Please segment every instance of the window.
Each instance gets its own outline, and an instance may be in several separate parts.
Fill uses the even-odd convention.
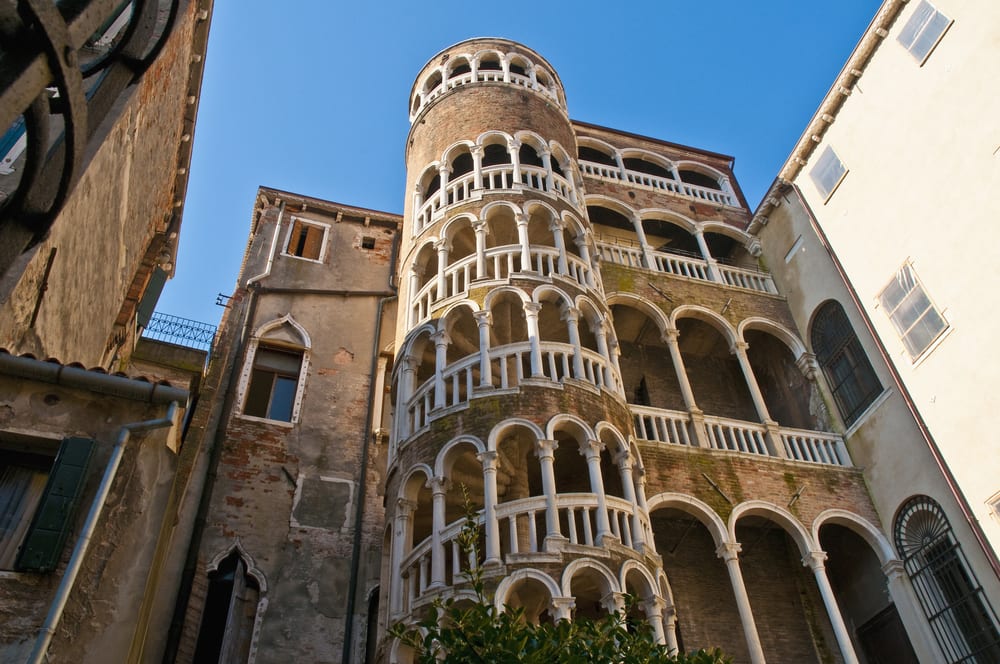
[[[94,441],[82,438],[68,438],[63,441],[54,457],[45,450],[50,441],[45,440],[17,441],[12,448],[5,439],[0,468],[0,569],[45,572],[55,569],[72,525],[94,446]]]
[[[255,621],[260,608],[261,592],[260,583],[250,572],[246,563],[238,551],[235,550],[218,565],[217,569],[209,574],[209,582],[195,654],[194,662],[209,664],[225,662],[246,662],[250,659]]]
[[[819,309],[812,324],[811,343],[818,362],[823,371],[845,423],[849,426],[855,422],[867,406],[871,404],[882,391],[882,387],[841,305],[834,301],[829,301]]]
[[[921,0],[899,35],[898,41],[921,65],[926,59],[952,22],[949,18],[938,11],[926,0]]]
[[[294,350],[260,345],[256,348],[243,411],[246,415],[281,421],[292,422],[293,413],[302,363],[302,353]]]
[[[947,327],[947,323],[927,296],[911,265],[905,263],[892,280],[880,293],[877,298],[899,334],[911,358],[916,360]]]
[[[375,248],[375,238],[368,236],[363,236],[361,240],[361,246],[363,249],[370,250]]]
[[[828,145],[820,155],[815,165],[809,173],[810,177],[820,194],[826,199],[833,193],[846,174],[846,169],[832,147]]]
[[[1000,662],[1000,636],[995,615],[965,558],[961,548],[940,505],[927,496],[914,496],[899,510],[894,527],[895,543],[909,578],[938,643],[948,662]]]
[[[285,252],[288,255],[315,261],[321,261],[323,257],[324,242],[327,226],[307,222],[293,217],[293,222],[289,234]]]

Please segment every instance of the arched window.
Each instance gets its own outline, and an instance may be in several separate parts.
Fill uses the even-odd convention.
[[[1000,662],[1000,636],[996,616],[968,563],[940,505],[928,496],[913,496],[900,510],[896,518],[894,529],[895,544],[910,580],[931,626],[938,644],[950,663],[967,662]]]
[[[260,609],[261,585],[258,577],[249,572],[247,563],[237,550],[233,550],[209,576],[208,589],[201,621],[194,660],[199,663],[211,664],[227,662],[246,662],[250,658],[255,622]]]
[[[819,309],[812,324],[811,343],[818,362],[824,372],[845,423],[850,426],[882,391],[882,387],[850,324],[842,307],[837,301],[829,301]]]

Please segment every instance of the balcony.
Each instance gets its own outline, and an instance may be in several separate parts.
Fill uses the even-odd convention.
[[[448,207],[463,202],[480,198],[485,191],[535,191],[564,200],[571,205],[576,206],[575,193],[569,181],[559,174],[551,173],[551,179],[545,169],[535,166],[523,165],[519,167],[519,178],[515,177],[514,166],[510,164],[501,164],[482,168],[481,174],[481,187],[476,184],[476,173],[472,172],[466,173],[447,183],[443,199],[440,191],[429,194],[428,199],[422,203],[414,216],[414,235],[418,235],[441,216]]]
[[[546,496],[535,496],[499,504],[495,509],[500,541],[499,549],[502,561],[509,564],[516,561],[516,557],[555,553],[559,547],[567,545],[597,547],[598,517],[598,500],[596,495],[588,493],[566,493],[555,495],[562,540],[550,550],[545,547]],[[432,599],[435,588],[431,574],[433,553],[432,537],[428,536],[416,545],[405,557],[401,566],[403,582],[404,612],[408,612]],[[463,517],[446,526],[440,533],[441,550],[444,556],[444,575],[437,587],[458,585],[465,582],[465,571],[482,563],[475,556],[462,551],[457,539],[466,521]],[[605,497],[611,534],[627,548],[636,550],[636,557],[640,555],[638,541],[632,534],[635,509],[631,503],[619,497],[609,495]],[[639,524],[644,532],[642,540],[652,542],[652,530],[647,516],[640,509]],[[484,516],[480,513],[476,519],[480,527],[484,527]]]
[[[481,385],[483,369],[479,352],[448,365],[442,373],[440,383],[433,377],[424,381],[416,390],[406,405],[406,431],[402,432],[402,439],[425,428],[435,419],[455,408],[464,407],[476,393],[486,395],[491,390],[513,390],[529,380],[536,385],[560,386],[569,378],[596,390],[605,389],[621,394],[616,373],[605,358],[598,353],[586,348],[581,349],[579,366],[576,362],[574,346],[570,344],[544,341],[539,343],[540,363],[540,375],[531,376],[531,342],[522,342],[489,349],[490,379],[486,385]]]
[[[153,340],[205,351],[210,351],[216,334],[216,326],[159,312],[154,312],[142,330],[142,337]]]
[[[716,204],[737,207],[740,205],[731,193],[681,181],[628,169],[621,169],[616,166],[607,165],[588,161],[580,159],[579,163],[582,173],[587,176],[610,181],[623,182],[639,187],[664,191],[677,195]]]
[[[764,425],[722,417],[704,416],[703,422],[695,422],[687,412],[630,405],[634,420],[634,432],[637,438],[646,442],[693,447],[699,447],[699,438],[710,449],[746,455],[754,455],[826,465],[848,467],[852,465],[842,437],[838,434],[803,430],[779,426],[774,429],[771,443],[767,429]]]
[[[643,249],[634,242],[598,240],[596,244],[598,254],[603,261],[633,268],[648,269],[658,272],[703,281],[721,283],[727,286],[771,294],[778,294],[777,290],[770,273],[727,265],[716,262],[711,263],[701,258],[652,250],[647,252],[652,265],[647,267]]]
[[[431,312],[452,298],[466,295],[471,284],[481,281],[504,281],[514,276],[551,278],[555,276],[570,279],[585,288],[596,288],[596,282],[590,265],[577,256],[570,254],[566,256],[566,271],[559,270],[559,250],[552,247],[534,246],[529,249],[530,265],[526,267],[522,265],[522,249],[520,245],[508,245],[486,249],[481,274],[477,268],[477,256],[473,255],[464,257],[448,266],[444,275],[444,289],[440,288],[439,280],[433,278],[419,290],[413,298],[411,325],[416,325],[430,318]]]

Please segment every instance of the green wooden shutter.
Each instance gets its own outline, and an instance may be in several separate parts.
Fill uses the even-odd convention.
[[[87,471],[96,442],[85,438],[66,438],[62,442],[40,502],[15,563],[15,569],[22,571],[45,572],[52,571],[57,565],[67,536],[73,524],[73,520],[86,480]]]

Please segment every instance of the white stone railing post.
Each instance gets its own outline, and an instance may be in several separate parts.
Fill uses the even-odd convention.
[[[812,551],[802,558],[803,565],[811,569],[815,578],[845,664],[858,664],[858,660],[848,631],[843,621],[842,615],[827,576],[824,562],[827,558],[827,554],[822,551]]]
[[[738,557],[741,547],[739,543],[722,543],[716,550],[716,555],[724,560],[728,571],[749,652],[751,664],[765,664],[765,660],[762,647],[755,623],[749,599],[741,572]]]

